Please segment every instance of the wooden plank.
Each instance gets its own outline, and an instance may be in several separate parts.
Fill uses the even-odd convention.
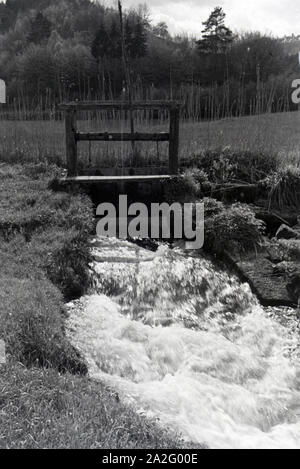
[[[134,102],[131,104],[126,101],[84,101],[82,102],[76,102],[62,103],[57,107],[61,110],[75,110],[79,111],[84,110],[125,110],[134,109],[132,110],[152,109],[156,110],[163,109],[169,109],[178,107],[178,110],[182,103],[175,101],[148,101]]]
[[[170,111],[170,133],[169,131],[170,136],[169,153],[169,168],[170,174],[177,174],[178,172],[179,164],[178,160],[179,156],[179,131],[180,111],[179,107],[173,107]]]
[[[81,132],[76,132],[76,140],[79,141],[154,141],[158,142],[159,141],[169,141],[169,133],[164,132],[158,133],[141,133],[135,132],[134,134],[128,133],[110,133],[106,132],[102,133],[98,132],[91,132],[87,133]]]
[[[6,102],[6,84],[4,80],[0,79],[0,102],[1,104],[5,104]]]
[[[173,176],[167,175],[154,175],[146,176],[140,175],[138,176],[86,176],[68,177],[60,179],[60,182],[65,183],[73,182],[74,183],[109,183],[130,182],[146,182],[159,181],[169,179]]]
[[[104,176],[124,176],[129,175],[133,176],[144,175],[163,175],[168,174],[169,169],[167,164],[161,164],[161,166],[157,166],[153,165],[149,166],[140,166],[132,168],[132,166],[118,166],[116,167],[100,166],[96,162],[96,160],[101,160],[101,153],[96,155],[95,156],[95,164],[89,167],[90,175],[94,174]]]
[[[67,110],[65,117],[65,122],[66,144],[66,152],[67,166],[68,176],[77,176],[77,144],[75,135],[76,133],[76,113],[72,110]]]

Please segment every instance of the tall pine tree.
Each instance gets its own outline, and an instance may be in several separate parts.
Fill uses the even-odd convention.
[[[132,58],[139,58],[144,57],[147,53],[147,34],[141,18],[137,17],[135,24],[133,26],[133,38],[131,54],[130,54]]]
[[[101,58],[121,58],[122,54],[121,47],[121,37],[120,28],[115,18],[108,29],[102,24],[98,30],[92,44],[91,51],[93,56],[98,60]],[[147,54],[147,34],[142,20],[138,17],[127,17],[124,26],[125,44],[128,57],[133,59],[143,57]]]
[[[31,23],[31,29],[28,37],[28,41],[37,44],[39,44],[46,40],[50,37],[52,29],[52,25],[50,21],[40,12],[39,12]]]
[[[105,56],[109,55],[109,51],[111,44],[111,40],[106,30],[103,22],[102,22],[98,30],[92,43],[91,50],[92,55],[94,56],[97,61],[99,61],[99,59],[103,59]]]
[[[226,15],[221,7],[216,7],[212,12],[209,17],[207,21],[203,22],[204,29],[202,32],[202,39],[197,42],[198,49],[199,53],[208,54],[221,54],[225,53],[229,46],[232,42],[234,38],[232,32],[225,24],[225,19]]]

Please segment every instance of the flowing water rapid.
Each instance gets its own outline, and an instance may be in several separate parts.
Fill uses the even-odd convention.
[[[298,336],[296,312],[289,310],[262,309],[246,284],[241,284],[232,276],[218,270],[210,261],[163,247],[154,253],[136,247],[124,241],[95,239],[92,250],[95,259],[93,266],[94,289],[91,295],[69,304],[68,334],[72,342],[81,352],[88,364],[90,376],[103,381],[118,391],[125,401],[135,406],[138,412],[160,419],[163,424],[180,431],[185,438],[193,442],[205,443],[211,448],[300,448],[300,378]],[[281,313],[280,321],[275,319]]]

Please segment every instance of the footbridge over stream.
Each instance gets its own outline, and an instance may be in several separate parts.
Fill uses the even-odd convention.
[[[104,184],[116,184],[122,188],[122,184],[127,183],[149,184],[156,183],[162,183],[166,180],[177,174],[179,169],[179,143],[180,103],[176,101],[155,101],[135,102],[131,103],[122,101],[95,101],[93,102],[86,101],[82,102],[77,102],[63,103],[58,108],[65,113],[65,128],[66,150],[67,176],[61,179],[62,183],[96,184],[98,186]],[[126,172],[122,166],[120,169],[121,174],[117,174],[115,169],[111,167],[111,174],[101,175],[91,175],[79,174],[78,163],[78,142],[131,142],[133,149],[136,142],[156,142],[158,146],[160,142],[169,142],[169,148],[168,154],[169,158],[167,171],[163,174],[149,174],[149,168],[139,168],[137,175],[134,168],[130,168],[129,174],[125,174]],[[130,115],[131,127],[131,132],[110,132],[107,130],[99,132],[79,132],[77,126],[77,116],[81,111],[90,112],[95,112],[106,111],[112,113],[116,111],[123,112]],[[137,111],[168,111],[169,117],[169,132],[134,132],[134,113]]]

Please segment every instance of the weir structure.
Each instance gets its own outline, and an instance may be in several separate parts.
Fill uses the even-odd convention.
[[[59,109],[65,113],[66,162],[67,164],[67,177],[63,180],[67,182],[88,183],[94,184],[99,183],[145,182],[152,182],[168,179],[177,174],[179,169],[179,134],[180,112],[181,104],[177,101],[156,101],[134,102],[130,103],[121,101],[85,101],[83,102],[75,102],[63,103],[59,105]],[[77,146],[78,142],[93,142],[133,142],[131,143],[144,141],[147,142],[169,142],[169,157],[168,170],[167,174],[159,175],[115,175],[103,176],[91,175],[87,176],[78,174],[78,155]],[[124,132],[116,133],[107,131],[103,132],[79,132],[77,128],[77,116],[80,111],[104,111],[127,111],[131,112],[139,110],[149,110],[153,111],[166,110],[169,112],[169,132],[152,133],[130,132],[126,133]]]

